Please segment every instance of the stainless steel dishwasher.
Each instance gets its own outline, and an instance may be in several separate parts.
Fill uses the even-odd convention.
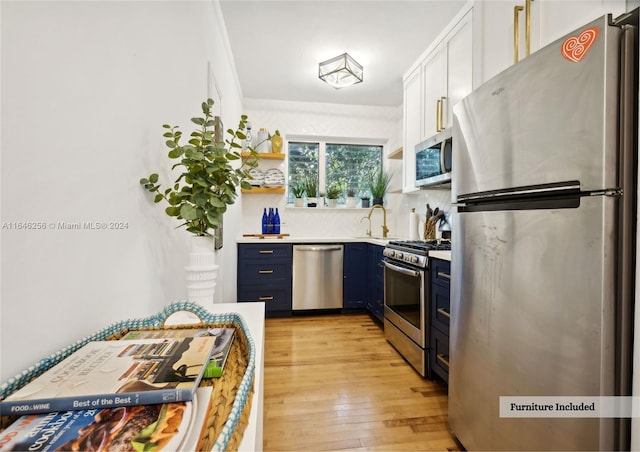
[[[315,244],[311,245],[293,245],[293,268],[292,273],[293,285],[292,310],[338,309],[343,307],[343,255],[344,249],[343,245],[335,245]]]

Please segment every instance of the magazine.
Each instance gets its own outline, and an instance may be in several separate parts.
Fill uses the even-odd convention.
[[[191,400],[204,372],[216,345],[216,338],[211,336],[176,338],[139,339],[127,341],[98,341],[90,342],[38,377],[0,402],[0,415],[36,414],[57,411],[110,408],[124,406],[167,403]]]
[[[15,451],[68,451],[72,450],[93,451],[155,451],[196,450],[205,420],[213,387],[199,388],[192,402],[183,402],[91,410],[66,411],[22,416],[0,434],[0,450]]]
[[[211,336],[216,337],[216,344],[212,354],[211,359],[205,371],[204,378],[216,378],[221,376],[234,338],[235,328],[196,328],[174,329],[132,331],[127,333],[121,340],[127,340],[141,338],[185,337],[202,336]]]

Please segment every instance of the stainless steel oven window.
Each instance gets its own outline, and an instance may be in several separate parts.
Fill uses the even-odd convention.
[[[385,269],[385,305],[417,329],[421,331],[424,327],[424,272],[418,270],[401,267],[394,264],[386,264]]]

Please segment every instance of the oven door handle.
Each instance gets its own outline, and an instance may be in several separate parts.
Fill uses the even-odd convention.
[[[388,262],[384,262],[385,266],[385,267],[403,274],[414,277],[419,277],[421,272],[394,265]]]

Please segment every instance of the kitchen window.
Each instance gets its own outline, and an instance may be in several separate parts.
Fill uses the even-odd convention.
[[[383,146],[375,144],[357,144],[323,141],[288,141],[288,184],[298,180],[313,179],[317,180],[319,193],[326,193],[328,187],[335,183],[341,187],[341,193],[338,199],[338,204],[345,204],[348,189],[353,189],[357,197],[369,193],[368,179],[371,174],[381,169]],[[288,189],[288,203],[293,203],[293,196]]]

